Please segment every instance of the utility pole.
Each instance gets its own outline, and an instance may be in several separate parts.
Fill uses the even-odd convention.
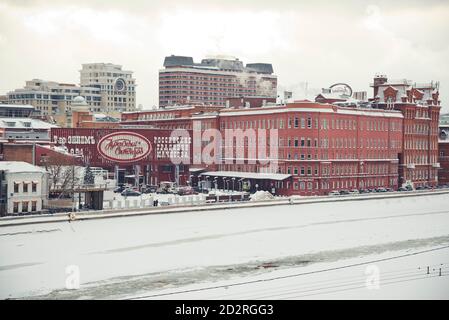
[[[177,163],[175,166],[175,181],[178,188],[179,186],[179,166]]]
[[[72,212],[76,211],[75,210],[75,198],[74,187],[75,179],[74,181],[75,177],[74,166],[72,166]]]

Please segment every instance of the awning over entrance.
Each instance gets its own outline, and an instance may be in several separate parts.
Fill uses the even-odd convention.
[[[205,168],[189,168],[189,172],[194,173],[200,173],[198,172],[204,171],[207,169]]]
[[[242,172],[226,171],[212,171],[210,172],[205,172],[200,174],[200,176],[219,177],[241,178],[245,179],[266,180],[271,180],[282,181],[286,179],[291,177],[291,174],[287,174],[265,173]]]

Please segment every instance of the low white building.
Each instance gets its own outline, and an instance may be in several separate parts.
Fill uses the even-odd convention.
[[[40,212],[47,205],[48,199],[48,174],[45,169],[25,162],[17,161],[0,161],[0,215],[13,215],[36,212]]]
[[[50,132],[51,128],[55,128],[58,126],[53,124],[37,119],[17,117],[0,117],[0,138],[7,139],[17,140],[38,141],[50,141]]]

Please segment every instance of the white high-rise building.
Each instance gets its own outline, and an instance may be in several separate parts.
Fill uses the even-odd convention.
[[[105,113],[112,114],[127,111],[134,111],[136,108],[136,94],[135,89],[136,85],[132,71],[122,70],[122,66],[109,63],[91,63],[87,64],[83,64],[80,73],[80,86],[95,87],[100,90],[101,100],[101,111]]]
[[[87,87],[89,86],[80,87],[75,84],[65,83],[61,83],[53,81],[49,81],[38,79],[34,79],[32,80],[26,81],[25,87],[11,91],[7,93],[8,103],[13,104],[28,104],[34,106],[39,113],[43,116],[56,116],[65,114],[70,112],[70,106],[73,99],[74,98],[81,95],[84,96],[92,111],[100,111],[101,99],[100,90],[95,87]]]

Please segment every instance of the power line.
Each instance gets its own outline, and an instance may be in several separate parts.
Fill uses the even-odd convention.
[[[290,296],[293,294],[302,294],[301,296],[305,296],[323,294],[356,289],[362,288],[366,287],[365,281],[360,281],[344,282],[340,284],[319,286],[315,288],[310,288],[303,290],[297,287],[289,289],[285,291],[277,293],[273,293],[260,296],[253,298],[256,299],[265,299],[270,298],[279,299],[279,297],[283,297],[282,299],[294,298],[299,296]],[[439,275],[429,275],[422,273],[416,272],[412,274],[407,274],[390,277],[382,277],[382,285],[390,284],[399,282],[403,282],[427,278],[432,277],[439,277]],[[441,276],[449,275],[449,273],[445,273]]]
[[[312,293],[310,294],[306,294],[294,296],[289,296],[283,299],[292,299],[302,297],[317,295],[322,294],[326,294],[339,292],[352,290],[357,289],[364,288],[364,286],[356,286],[354,287],[353,287],[341,289],[329,291]],[[438,278],[442,277],[446,277],[449,276],[449,274],[445,273],[440,276],[438,275],[430,275],[420,276],[409,279],[405,279],[394,281],[386,282],[382,282],[382,285],[386,285],[400,283],[412,281],[438,277]]]
[[[386,258],[379,259],[336,267],[312,271],[282,276],[280,276],[264,279],[253,280],[223,285],[212,286],[194,289],[183,290],[179,291],[141,296],[124,299],[127,300],[132,300],[149,298],[167,296],[185,293],[197,292],[215,289],[225,288],[245,285],[264,282],[297,277],[307,275],[321,273],[349,268],[359,266],[380,262],[393,260],[435,251],[447,249],[449,248],[449,245],[441,247],[434,248],[411,253],[404,254]]]

